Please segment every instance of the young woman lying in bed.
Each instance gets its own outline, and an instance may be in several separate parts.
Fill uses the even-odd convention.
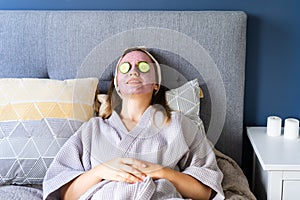
[[[97,117],[91,119],[86,123],[67,141],[54,160],[48,170],[43,183],[44,198],[85,199],[180,199],[186,198],[197,199],[224,199],[221,183],[223,175],[217,165],[215,155],[206,139],[205,133],[201,130],[188,118],[179,112],[170,111],[165,99],[165,89],[161,85],[161,75],[160,66],[153,56],[144,48],[132,48],[126,50],[120,58],[116,68],[115,78],[110,91],[108,102],[111,102],[114,88],[122,100],[120,113],[113,109],[111,105]]]

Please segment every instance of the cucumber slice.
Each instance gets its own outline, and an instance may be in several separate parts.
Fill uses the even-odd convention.
[[[126,62],[122,63],[119,67],[119,71],[124,74],[128,73],[131,67],[130,63]]]
[[[145,73],[149,71],[150,69],[150,65],[146,62],[141,62],[138,64],[138,68],[140,72]]]

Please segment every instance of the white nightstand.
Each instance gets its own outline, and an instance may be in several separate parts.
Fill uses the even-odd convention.
[[[255,153],[253,167],[253,190],[259,200],[267,199],[270,200],[300,200],[300,139],[291,140],[283,138],[283,135],[276,137],[271,137],[266,134],[266,127],[247,127],[247,133]]]

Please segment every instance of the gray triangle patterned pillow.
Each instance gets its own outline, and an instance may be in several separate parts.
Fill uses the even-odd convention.
[[[204,130],[203,122],[202,121],[199,115],[200,113],[200,93],[201,89],[199,85],[199,83],[197,79],[192,79],[194,80],[189,81],[178,88],[172,89],[166,92],[166,99],[169,106],[173,111],[178,111],[182,112],[185,116],[189,117],[193,122],[197,124],[200,129]]]

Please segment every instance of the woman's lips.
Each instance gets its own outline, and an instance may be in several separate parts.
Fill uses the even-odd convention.
[[[133,85],[141,84],[142,82],[138,79],[131,79],[127,81],[126,84]]]

